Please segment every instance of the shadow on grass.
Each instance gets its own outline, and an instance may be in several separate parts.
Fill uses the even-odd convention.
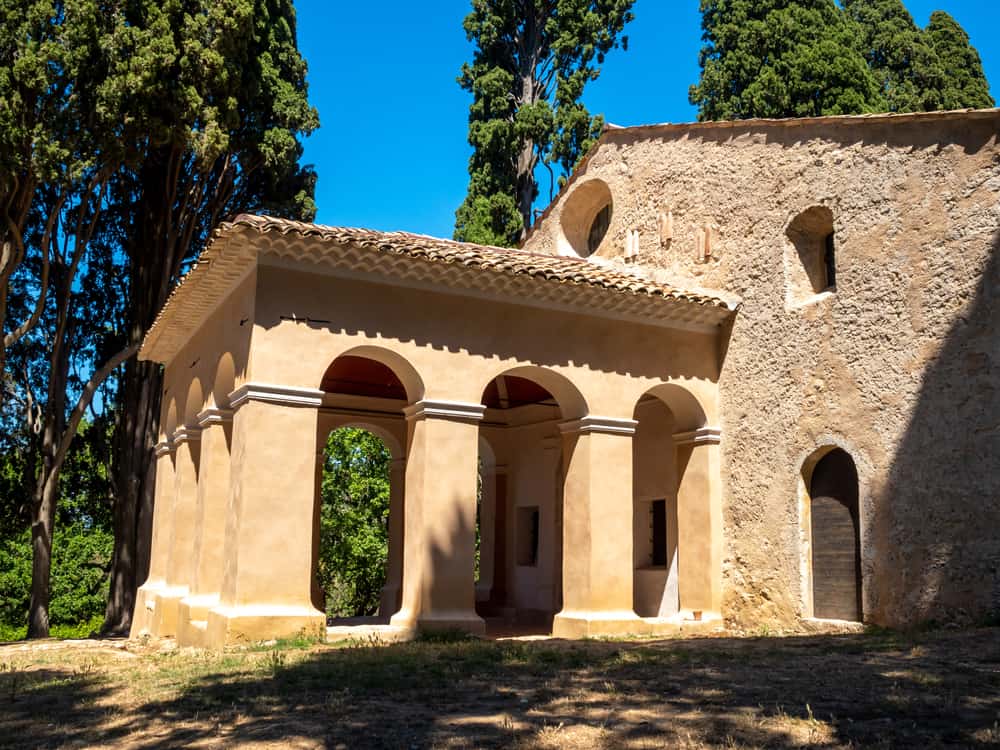
[[[121,706],[114,699],[119,686],[96,670],[47,668],[22,675],[14,702],[9,701],[10,671],[0,673],[0,726],[8,728],[0,742],[22,747],[121,743],[146,748],[192,745],[279,744],[289,746],[417,748],[446,745],[482,747],[531,746],[741,746],[790,747],[994,745],[1000,741],[1000,630],[960,632],[818,636],[775,639],[717,639],[651,642],[514,642],[416,643],[383,647],[319,648],[310,652],[278,651],[167,659],[147,673],[167,697]]]

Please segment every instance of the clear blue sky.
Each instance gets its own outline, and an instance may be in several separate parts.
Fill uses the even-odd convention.
[[[411,231],[450,238],[456,209],[465,195],[469,149],[466,138],[469,97],[455,82],[462,63],[472,57],[461,23],[470,6],[469,0],[437,0],[427,3],[399,0],[365,3],[297,0],[300,47],[309,64],[310,99],[320,112],[322,127],[306,141],[305,161],[318,169],[318,223]],[[634,21],[627,29],[630,50],[610,53],[600,79],[589,86],[583,99],[590,110],[619,125],[695,120],[695,110],[687,103],[688,86],[697,81],[700,20],[697,0],[636,0]],[[925,25],[933,9],[947,10],[965,27],[982,57],[995,99],[1000,95],[1000,24],[995,0],[903,0],[920,26]]]

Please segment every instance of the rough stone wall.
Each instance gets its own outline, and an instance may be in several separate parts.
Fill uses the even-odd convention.
[[[630,233],[638,231],[638,259],[630,266],[692,288],[715,288],[741,297],[721,373],[726,558],[724,565],[724,615],[738,622],[784,624],[808,612],[803,595],[807,580],[800,504],[804,487],[802,468],[823,446],[838,445],[849,451],[859,469],[865,620],[892,625],[929,620],[971,620],[1000,613],[1000,202],[1000,112],[903,118],[839,118],[834,120],[638,128],[609,131],[527,241],[525,250],[562,252],[560,216],[578,188],[596,177],[607,182],[614,200],[610,228],[594,256],[623,265]],[[800,307],[787,307],[785,263],[796,261],[785,230],[797,215],[815,205],[833,211],[837,273],[836,290]],[[673,240],[661,242],[660,213],[673,215]],[[705,231],[710,232],[710,258],[704,258]]]

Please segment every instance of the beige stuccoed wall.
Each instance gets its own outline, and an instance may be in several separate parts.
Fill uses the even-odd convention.
[[[543,252],[567,251],[560,228],[563,208],[590,179],[606,181],[614,202],[614,217],[598,256],[621,264],[629,230],[638,230],[640,266],[686,286],[718,288],[742,297],[720,378],[721,461],[725,507],[724,608],[728,617],[748,623],[783,623],[807,612],[808,577],[799,507],[803,487],[800,469],[817,450],[835,444],[847,449],[857,464],[861,487],[865,618],[885,624],[979,617],[1000,608],[1000,455],[998,366],[1000,362],[998,289],[1000,285],[1000,114],[986,116],[847,121],[788,125],[763,123],[610,131],[529,239],[525,249]],[[797,214],[816,204],[831,208],[836,232],[837,291],[804,307],[786,308],[786,227]],[[672,212],[673,240],[661,245],[658,213]],[[710,227],[710,259],[701,258],[698,235]]]
[[[198,471],[201,455],[201,430],[198,417],[207,407],[228,407],[228,395],[245,376],[249,354],[256,283],[255,272],[248,275],[233,290],[165,368],[160,421],[160,443],[167,446],[180,428],[188,428],[193,439],[177,445],[158,459],[153,528],[150,580],[140,587],[131,634],[177,635],[179,608],[183,599],[192,593],[198,567],[204,557],[202,594],[215,594],[222,572],[208,568],[226,564],[224,524],[218,519],[228,517],[229,493],[218,488],[199,500]],[[207,534],[202,520],[208,502],[225,508],[211,507]],[[216,455],[211,461],[218,477],[226,460]],[[228,441],[208,440],[213,449],[228,451]],[[206,556],[201,555],[202,546],[206,547]]]
[[[585,408],[597,415],[630,418],[640,395],[658,383],[675,380],[701,401],[710,423],[716,412],[717,351],[714,334],[671,330],[552,310],[544,310],[449,294],[340,279],[323,273],[323,267],[303,265],[300,270],[263,264],[258,271],[259,282],[249,380],[318,389],[323,373],[337,356],[365,345],[395,352],[423,379],[423,398],[478,403],[487,384],[497,375],[518,367],[546,368],[558,377],[539,380],[560,402],[567,418],[583,415]]]

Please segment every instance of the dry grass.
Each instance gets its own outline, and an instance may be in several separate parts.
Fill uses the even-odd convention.
[[[174,650],[169,643],[87,642],[0,646],[0,747],[367,747],[664,748],[1000,746],[1000,628],[908,634],[818,635],[772,638],[725,637],[645,642],[480,641],[340,646],[289,644],[217,654]]]

